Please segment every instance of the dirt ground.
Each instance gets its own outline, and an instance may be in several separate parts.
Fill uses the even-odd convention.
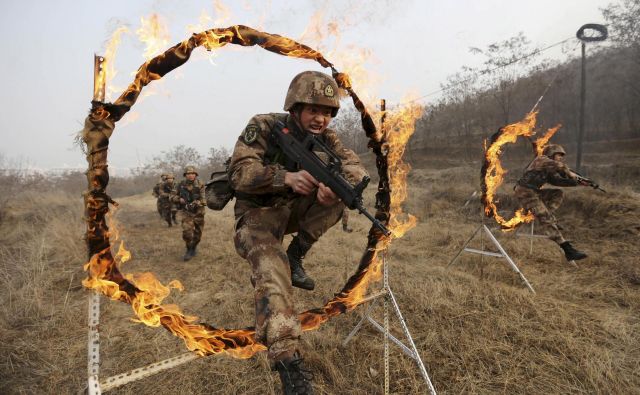
[[[405,210],[417,216],[420,223],[403,238],[394,242],[388,259],[391,286],[434,385],[439,393],[586,393],[639,393],[640,384],[640,205],[637,170],[640,160],[640,143],[618,155],[592,150],[585,160],[608,194],[585,188],[566,188],[566,201],[557,214],[568,238],[590,255],[575,268],[565,262],[560,249],[548,240],[535,239],[530,252],[530,239],[493,231],[538,293],[530,293],[504,260],[464,253],[450,269],[447,265],[481,223],[479,199],[470,197],[478,188],[480,163],[459,163],[454,156],[421,156],[419,151],[411,152],[410,196]],[[87,381],[87,305],[89,293],[82,286],[84,253],[81,197],[54,192],[47,196],[28,194],[13,202],[8,216],[0,225],[0,394],[81,393]],[[181,260],[184,249],[179,227],[167,228],[157,215],[151,193],[121,199],[118,217],[126,244],[134,258],[123,267],[125,272],[153,271],[164,283],[178,278],[186,289],[167,298],[203,321],[219,327],[244,327],[253,325],[253,301],[249,265],[236,255],[233,246],[231,205],[221,212],[208,211],[199,255],[188,263]],[[364,310],[363,306],[303,335],[306,360],[314,372],[316,391],[321,394],[382,394],[384,375],[382,336],[367,324],[347,347],[341,344]],[[279,394],[277,373],[269,371],[265,355],[259,354],[245,361],[222,355],[200,359],[112,391],[116,394]],[[161,328],[151,328],[132,321],[131,306],[101,298],[101,374],[103,378],[186,352],[182,341]],[[341,288],[358,263],[369,224],[363,216],[353,215],[351,235],[342,232],[339,225],[329,231],[308,255],[306,267],[318,285],[313,292],[294,289],[299,310],[319,306]],[[426,393],[426,387],[413,361],[391,345],[391,393]],[[506,214],[515,205],[505,184],[500,203]],[[486,237],[472,242],[473,248],[492,248]],[[395,336],[403,336],[395,319],[390,320]],[[372,187],[366,201],[372,207]],[[509,181],[521,171],[513,170]]]

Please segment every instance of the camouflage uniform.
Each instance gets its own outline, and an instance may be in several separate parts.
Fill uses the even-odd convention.
[[[167,223],[170,228],[176,222],[175,217],[177,209],[176,205],[172,203],[172,199],[177,195],[177,189],[174,183],[174,176],[167,176],[166,180],[162,184],[159,189],[159,196],[158,201],[160,202],[161,212],[163,218]]]
[[[156,203],[157,212],[161,218],[163,217],[162,212],[160,198],[159,200],[160,193],[160,189],[163,184],[165,180],[166,175],[162,173],[161,178],[161,179],[153,188],[152,195],[157,198]]]
[[[237,252],[251,264],[252,272],[251,280],[255,290],[256,322],[256,338],[268,346],[268,357],[272,361],[292,356],[297,349],[301,328],[294,306],[292,294],[291,274],[287,254],[282,245],[284,235],[297,232],[292,243],[301,246],[306,252],[326,231],[340,220],[344,207],[341,202],[328,207],[318,204],[315,191],[306,196],[295,193],[284,183],[286,171],[299,171],[288,162],[276,145],[269,142],[269,136],[277,119],[284,122],[295,135],[304,134],[289,114],[267,114],[253,116],[235,146],[229,170],[231,184],[236,192],[235,216],[237,220],[234,239]],[[366,173],[355,153],[343,147],[335,132],[326,128],[321,137],[342,159],[344,176],[355,185]]]
[[[563,237],[558,226],[557,221],[553,213],[561,204],[563,199],[563,190],[552,188],[541,189],[544,183],[548,183],[555,186],[572,187],[579,184],[577,179],[564,162],[554,160],[547,156],[541,154],[531,162],[525,171],[524,175],[518,180],[514,190],[516,196],[524,208],[533,212],[541,227],[543,233],[556,243],[560,245],[566,241]]]
[[[350,210],[347,208],[346,207],[343,211],[342,218],[342,227],[343,231],[351,233],[352,231],[352,229],[348,227],[349,218],[349,214]]]
[[[195,247],[199,244],[204,226],[205,200],[204,183],[197,178],[193,181],[186,179],[182,180],[178,185],[176,195],[173,199],[173,203],[179,203],[182,197],[186,202],[182,207],[181,213],[182,231],[183,229],[182,237],[186,244],[187,250],[193,250],[195,256]]]

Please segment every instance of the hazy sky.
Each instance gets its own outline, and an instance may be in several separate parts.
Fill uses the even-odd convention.
[[[168,47],[189,37],[187,26],[197,24],[203,11],[213,18],[204,28],[244,24],[300,40],[314,13],[324,11],[324,21],[336,21],[343,34],[338,42],[329,36],[322,44],[323,53],[341,70],[352,55],[367,51],[363,65],[373,78],[355,85],[356,92],[366,91],[374,97],[384,97],[391,103],[400,101],[409,93],[422,95],[439,89],[446,76],[458,71],[462,65],[478,65],[482,58],[469,53],[469,47],[480,47],[509,38],[521,31],[536,45],[542,47],[573,36],[582,24],[590,22],[603,23],[600,9],[614,0],[541,0],[535,1],[473,0],[283,1],[225,1],[231,15],[214,26],[212,22],[226,15],[215,11],[213,1],[157,0],[64,1],[0,0],[0,50],[1,105],[0,120],[1,154],[40,168],[86,167],[84,156],[73,144],[73,136],[81,128],[92,98],[93,54],[102,52],[110,33],[119,25],[127,25],[132,33],[124,36],[114,61],[118,74],[110,87],[124,88],[132,79],[131,75],[143,61],[144,46],[135,36],[141,18],[157,12],[168,27],[170,36]],[[281,57],[256,47],[246,48],[227,46],[217,51],[213,59],[208,59],[202,49],[186,64],[163,79],[162,83],[150,85],[156,93],[138,102],[127,117],[118,124],[110,144],[110,169],[138,166],[162,151],[179,144],[197,147],[203,155],[213,146],[231,147],[251,116],[257,113],[281,112],[287,87],[293,75],[306,69],[323,70],[315,62]],[[302,41],[316,47],[318,38],[307,34]],[[545,57],[561,56],[560,50],[546,52]],[[353,49],[350,56],[342,55],[348,48]],[[329,34],[322,24],[321,33]],[[423,100],[427,104],[437,96]]]

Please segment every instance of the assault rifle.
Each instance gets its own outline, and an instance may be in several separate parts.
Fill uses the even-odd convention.
[[[586,184],[594,189],[599,190],[605,193],[607,192],[604,189],[600,188],[599,184],[596,183],[592,180],[579,174],[574,171],[571,171],[575,174],[577,181]]]
[[[372,215],[364,208],[362,194],[371,179],[366,176],[354,187],[340,174],[342,169],[342,162],[335,152],[321,140],[309,132],[301,142],[293,136],[283,122],[278,120],[272,130],[271,136],[274,141],[282,150],[284,155],[291,161],[310,174],[318,181],[330,188],[342,201],[350,209],[356,209],[367,217],[384,235],[389,236],[391,233],[386,226]],[[323,161],[313,150],[319,151],[327,155],[327,162]]]
[[[179,187],[179,194],[180,198],[184,199],[185,203],[182,208],[187,211],[194,211],[201,205],[199,202],[199,198],[200,198],[199,194],[195,194],[193,201],[191,201],[190,195],[187,189]]]

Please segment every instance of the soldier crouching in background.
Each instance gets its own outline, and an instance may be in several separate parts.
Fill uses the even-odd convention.
[[[255,290],[256,326],[256,339],[268,347],[268,358],[274,369],[278,370],[285,394],[312,394],[311,375],[304,367],[298,346],[301,333],[301,326],[294,307],[292,286],[310,290],[316,285],[302,268],[302,260],[313,244],[330,228],[340,220],[344,206],[332,190],[316,180],[308,172],[295,167],[270,136],[277,121],[283,122],[294,137],[302,140],[309,132],[323,140],[342,160],[344,177],[352,183],[359,181],[366,173],[355,153],[343,147],[336,134],[328,125],[339,109],[338,87],[332,78],[320,72],[308,71],[296,76],[290,84],[283,109],[289,113],[256,115],[251,119],[236,143],[229,168],[229,175],[236,199],[234,211],[237,220],[234,239],[237,252],[251,264],[252,272],[251,280]],[[297,232],[286,251],[282,244],[284,235]]]
[[[515,195],[526,210],[532,211],[547,236],[562,248],[568,261],[585,259],[588,255],[575,249],[562,235],[556,218],[553,214],[563,201],[563,191],[556,188],[541,188],[546,183],[563,187],[572,187],[580,185],[590,185],[580,181],[564,162],[565,151],[561,145],[551,144],[544,148],[543,154],[537,157],[529,164],[522,177],[518,180],[514,189]]]
[[[162,218],[167,222],[169,227],[178,222],[175,220],[176,210],[177,210],[175,204],[171,201],[173,197],[177,195],[177,189],[175,183],[174,184],[175,176],[172,174],[167,174],[164,181],[161,185],[159,189],[159,194],[158,201],[160,204]]]
[[[204,226],[204,218],[206,201],[205,200],[204,184],[197,178],[198,174],[194,166],[187,166],[183,174],[185,178],[178,185],[176,194],[172,199],[174,203],[180,204],[181,209],[182,237],[186,244],[186,251],[183,257],[183,261],[187,261],[196,255],[196,248],[200,241]]]

